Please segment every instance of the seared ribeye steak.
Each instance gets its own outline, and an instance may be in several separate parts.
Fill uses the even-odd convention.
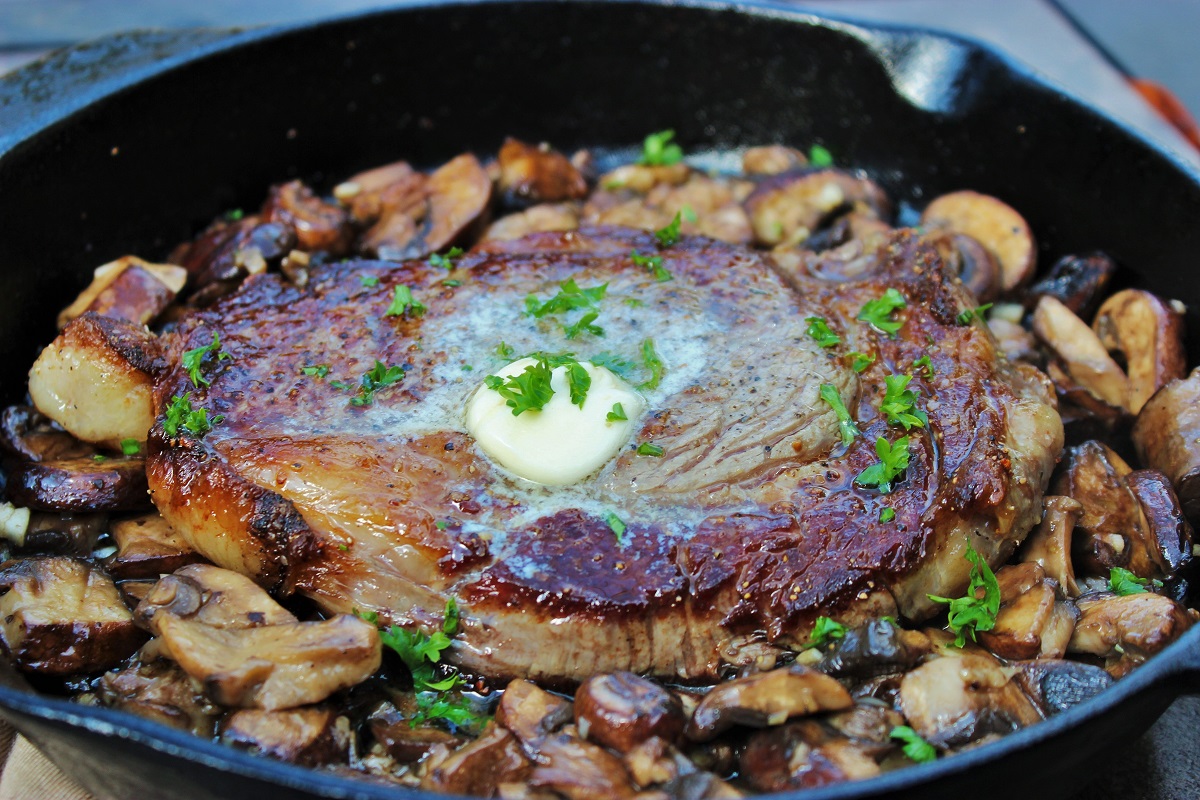
[[[239,292],[186,319],[171,337],[172,358],[218,339],[227,359],[208,358],[198,387],[180,366],[158,382],[157,401],[164,411],[175,395],[224,418],[205,435],[153,428],[147,469],[154,499],[164,516],[204,555],[277,591],[304,593],[329,611],[376,610],[384,622],[433,626],[453,596],[464,620],[452,657],[468,671],[569,681],[614,669],[701,681],[748,644],[802,645],[818,614],[848,622],[889,612],[920,620],[934,611],[925,594],[958,595],[967,584],[969,543],[994,563],[1008,555],[1040,517],[1042,492],[1062,443],[1061,424],[1039,372],[1004,361],[985,325],[957,321],[971,299],[917,234],[904,231],[848,274],[818,262],[785,268],[762,253],[696,238],[660,250],[651,235],[619,229],[537,235],[461,259],[453,272],[427,264],[348,261],[314,268],[304,289],[269,274],[250,279]],[[614,365],[635,384],[654,382],[641,354],[648,338],[665,366],[660,384],[642,389],[649,406],[628,446],[599,472],[575,486],[547,490],[514,477],[490,462],[464,430],[464,407],[485,376],[530,351],[564,352]],[[877,461],[875,439],[906,435],[879,411],[886,375],[911,374],[929,425],[910,430],[909,465],[890,493],[855,484],[855,477]],[[572,280],[580,290],[607,285],[592,331],[565,338],[574,315],[527,316],[526,297],[544,302]],[[890,288],[907,300],[891,317],[903,323],[894,338],[855,317]],[[833,386],[862,432],[844,447],[834,407],[820,396],[822,384]],[[364,393],[359,379],[377,365],[403,367],[403,379]],[[841,342],[824,348],[806,331],[811,317],[822,317]],[[386,315],[401,285],[425,308]],[[630,256],[631,249],[661,256],[670,280]],[[875,359],[861,374],[852,369],[851,350]],[[660,458],[636,453],[641,441],[663,448]],[[627,526],[619,537],[610,523],[614,514]]]

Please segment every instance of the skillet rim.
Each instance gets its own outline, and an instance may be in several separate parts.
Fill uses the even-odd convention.
[[[461,8],[501,5],[569,5],[555,0],[419,0],[413,3],[323,17],[319,20],[251,28],[207,29],[166,33],[129,32],[96,39],[59,52],[0,79],[0,126],[21,103],[14,95],[24,82],[38,79],[71,81],[73,76],[54,74],[73,57],[92,48],[145,47],[139,38],[152,37],[151,46],[166,47],[171,55],[148,62],[107,66],[66,89],[66,100],[41,105],[10,133],[0,131],[0,160],[19,157],[23,144],[87,111],[89,105],[162,78],[178,68],[251,44],[275,39],[327,25],[447,6]],[[0,685],[0,708],[97,734],[124,739],[203,767],[262,780],[288,788],[322,792],[322,797],[431,798],[448,797],[397,786],[381,786],[251,755],[124,712],[88,706]],[[1200,624],[1138,670],[1098,696],[1056,716],[987,745],[931,764],[918,765],[874,778],[800,792],[779,793],[771,797],[822,800],[879,797],[933,783],[1059,737],[1153,692],[1172,696],[1200,689]],[[1023,90],[1044,94],[1079,108],[1103,127],[1105,135],[1118,135],[1136,142],[1150,157],[1158,158],[1193,184],[1200,187],[1200,170],[1167,147],[1104,112],[1011,57],[975,39],[914,26],[860,23],[846,17],[819,15],[771,0],[730,3],[707,0],[614,0],[626,6],[679,7],[731,12],[831,30],[858,41],[886,68],[892,62],[886,48],[899,42],[929,39],[948,42],[985,59]]]

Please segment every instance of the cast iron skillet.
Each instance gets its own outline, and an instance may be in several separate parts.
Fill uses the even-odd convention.
[[[733,8],[709,3],[489,2],[426,5],[296,27],[174,34],[137,33],[79,46],[0,81],[0,357],[5,365],[0,402],[16,402],[24,395],[25,369],[52,335],[55,314],[87,281],[92,267],[130,251],[153,259],[228,207],[257,207],[268,184],[301,175],[325,188],[340,175],[398,158],[431,165],[467,149],[492,153],[507,134],[561,147],[635,144],[649,131],[674,128],[685,146],[718,148],[766,142],[824,143],[841,163],[866,167],[896,199],[917,207],[940,192],[967,187],[1004,197],[1026,216],[1039,238],[1043,263],[1067,252],[1103,249],[1129,268],[1123,279],[1200,307],[1200,177],[1170,156],[992,52],[962,40],[924,32],[827,22],[768,3]],[[81,784],[104,798],[242,799],[431,797],[252,757],[137,718],[33,694],[9,671],[0,691],[0,711]],[[1001,741],[941,762],[804,794],[805,799],[913,797],[954,800],[996,793],[1064,797],[1085,784],[1094,765],[1144,731],[1179,694],[1200,689],[1200,626],[1101,697]],[[1190,351],[1200,353],[1200,325],[1191,313]]]

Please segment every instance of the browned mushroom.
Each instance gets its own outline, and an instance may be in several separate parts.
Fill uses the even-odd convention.
[[[30,515],[24,538],[20,545],[27,551],[41,553],[87,557],[92,554],[98,539],[108,528],[108,516],[104,514],[59,512],[35,512]]]
[[[56,461],[22,462],[13,468],[9,476],[8,495],[14,502],[31,508],[52,511],[87,512],[144,510],[153,507],[149,498],[143,458],[89,458]]]
[[[1191,564],[1193,557],[1193,529],[1184,516],[1178,499],[1167,477],[1157,470],[1136,470],[1125,476],[1126,485],[1139,502],[1146,522],[1144,547],[1157,567],[1157,575],[1144,577],[1158,577],[1170,583],[1176,581]]]
[[[574,706],[575,720],[582,736],[625,754],[633,747],[651,736],[658,737],[670,742],[678,742],[687,721],[679,698],[658,684],[629,672],[595,675],[583,683],[576,692]]]
[[[1039,298],[1032,320],[1033,331],[1059,358],[1068,375],[1081,386],[1112,407],[1127,408],[1130,394],[1129,379],[1088,325],[1054,297],[1046,295]]]
[[[995,258],[999,265],[1000,289],[1009,293],[1033,277],[1036,264],[1037,249],[1030,227],[1018,212],[997,198],[972,191],[957,191],[936,198],[926,208],[921,217],[921,224],[931,227],[937,227],[970,236],[983,245]]]
[[[1076,524],[1083,513],[1083,506],[1073,498],[1054,495],[1043,498],[1044,515],[1039,527],[1031,534],[1022,547],[1020,557],[1022,561],[1039,564],[1045,571],[1046,575],[1057,583],[1060,590],[1068,597],[1076,597],[1079,593],[1071,557],[1072,536]]]
[[[1170,598],[1157,594],[1147,592],[1127,595],[1102,594],[1082,597],[1078,600],[1081,617],[1070,642],[1069,652],[1090,654],[1105,659],[1105,668],[1115,677],[1121,677],[1149,656],[1159,652],[1182,635],[1192,625],[1192,618],[1184,607]]]
[[[0,414],[0,446],[12,454],[24,460],[37,461],[51,461],[90,457],[98,454],[95,447],[54,426],[49,419],[30,406],[15,405],[5,408]]]
[[[260,212],[261,220],[267,224],[276,223],[293,231],[297,248],[310,252],[321,251],[336,257],[344,254],[349,249],[351,234],[348,216],[340,206],[325,201],[315,195],[311,189],[298,179],[272,187]]]
[[[138,623],[155,633],[160,633],[156,621],[161,614],[198,622],[211,627],[239,629],[271,625],[285,625],[298,622],[297,618],[273,600],[268,593],[248,578],[236,572],[205,564],[193,564],[177,570],[174,574],[163,577],[135,611]]]
[[[904,724],[903,716],[893,708],[878,704],[859,703],[850,709],[830,714],[824,718],[824,723],[833,730],[853,740],[891,746],[891,732],[897,726]]]
[[[154,377],[165,365],[158,340],[143,328],[130,323],[99,316],[89,312],[69,323],[54,341],[42,351],[30,371],[28,389],[34,404],[39,411],[82,440],[103,444],[120,451],[122,441],[128,439],[144,442],[155,415],[151,391]]]
[[[534,232],[553,231],[568,231],[578,229],[580,210],[577,203],[558,203],[536,205],[517,213],[510,214],[498,219],[489,226],[481,241],[502,240],[515,240]]]
[[[817,723],[810,721],[791,722],[779,728],[758,732],[750,737],[739,760],[740,772],[753,788],[764,793],[814,788],[848,780],[868,778],[879,774],[880,768],[869,750],[847,739],[831,734]]]
[[[383,702],[367,716],[367,727],[375,741],[393,758],[402,763],[414,763],[425,757],[436,746],[453,750],[466,743],[466,738],[428,725],[413,725],[412,720],[417,710],[415,698],[411,700],[413,708],[402,711],[390,702]]]
[[[353,736],[347,718],[338,716],[332,708],[307,707],[283,711],[239,710],[229,715],[221,725],[219,738],[221,742],[262,755],[308,766],[314,766],[347,761],[353,744]]]
[[[1196,369],[1185,379],[1171,382],[1149,400],[1138,416],[1132,432],[1132,437],[1139,457],[1146,466],[1161,471],[1170,479],[1185,513],[1194,523],[1200,523],[1200,369]]]
[[[510,137],[501,146],[498,157],[500,175],[498,186],[504,199],[508,204],[520,207],[542,203],[581,199],[587,195],[588,187],[585,178],[566,157],[546,144],[533,146]]]
[[[436,746],[424,763],[425,772],[421,780],[421,788],[440,792],[483,797],[493,796],[499,784],[524,781],[533,767],[514,735],[502,727],[491,722],[477,739],[454,751],[444,746]]]
[[[1100,693],[1113,684],[1113,677],[1099,667],[1070,660],[1048,659],[1017,663],[1019,671],[1014,678],[1028,696],[1037,706],[1043,715],[1048,717],[1066,710]]]
[[[548,738],[540,749],[537,763],[528,779],[530,787],[549,789],[570,800],[617,800],[634,797],[635,789],[632,780],[621,759],[599,746],[561,732]]]
[[[773,175],[791,171],[808,166],[809,161],[805,154],[793,148],[782,145],[768,145],[748,148],[743,154],[742,161],[742,171],[748,175]]]
[[[528,680],[516,679],[508,684],[495,713],[496,722],[513,732],[526,748],[534,752],[544,738],[572,720],[572,706],[568,700],[548,692]]]
[[[375,222],[386,212],[407,208],[420,201],[426,179],[425,175],[416,171],[406,161],[398,161],[359,173],[334,187],[333,194],[342,204],[348,206],[353,221],[361,225],[368,225]]]
[[[117,552],[106,562],[106,567],[113,576],[122,580],[155,577],[203,560],[171,527],[158,513],[151,513],[131,518],[113,521],[110,532],[117,546]]]
[[[54,556],[7,562],[0,569],[0,640],[18,668],[31,672],[58,675],[104,670],[116,665],[133,653],[145,638],[122,601],[112,580],[98,569],[74,558]]]
[[[995,733],[1004,734],[1039,721],[1042,717],[1017,684],[1011,681],[1010,674],[992,659],[968,653],[956,657],[936,658],[908,673],[901,683],[900,706],[910,725],[922,738],[938,747],[947,748],[961,746]]]
[[[1136,415],[1154,393],[1169,382],[1184,377],[1186,370],[1186,355],[1183,342],[1183,315],[1164,300],[1144,290],[1126,289],[1111,296],[1100,306],[1092,326],[1100,341],[1109,351],[1119,353],[1123,356],[1129,381],[1128,410]]]
[[[1002,290],[1002,278],[1001,271],[996,259],[987,248],[972,236],[952,231],[945,231],[934,234],[931,239],[939,251],[946,263],[981,303],[994,301]]]
[[[172,302],[185,285],[188,272],[182,267],[170,264],[152,264],[133,256],[126,256],[95,269],[92,283],[58,316],[58,328],[63,328],[71,320],[89,311],[105,316],[125,320],[138,325],[146,324],[155,318]]]
[[[988,326],[1005,356],[1011,361],[1028,363],[1036,366],[1041,364],[1042,357],[1034,338],[1022,325],[994,315],[987,320]]]
[[[97,695],[103,705],[126,711],[205,737],[212,737],[220,709],[193,686],[190,678],[172,662],[159,660],[146,663],[136,658],[134,663],[104,674],[97,685]]]
[[[854,704],[848,692],[834,678],[796,663],[790,666],[735,679],[717,685],[704,697],[687,726],[686,734],[692,741],[706,741],[734,726],[764,727],[781,724],[793,717],[848,708]]]
[[[752,237],[749,221],[741,204],[742,198],[750,191],[750,183],[689,172],[679,183],[667,182],[659,183],[640,193],[627,189],[594,193],[582,210],[581,219],[591,225],[618,225],[657,231],[671,224],[679,216],[681,233],[688,235],[698,234],[734,243],[748,243]]]
[[[1001,567],[996,573],[1001,595],[1001,606],[992,629],[978,634],[980,643],[995,654],[1010,660],[1025,660],[1037,658],[1060,658],[1064,655],[1079,614],[1073,603],[1056,599],[1056,582],[1047,577],[1044,569],[1034,561]]]
[[[795,245],[804,241],[835,211],[861,202],[874,209],[879,216],[887,216],[891,204],[881,188],[872,181],[835,169],[821,169],[814,171],[799,170],[770,177],[761,182],[743,202],[749,216],[756,242],[770,247]]]
[[[651,737],[640,742],[624,754],[624,763],[635,783],[643,787],[667,783],[697,770],[696,764],[678,751],[671,743],[657,737]]]
[[[1084,256],[1068,255],[1063,257],[1053,265],[1048,273],[1029,288],[1028,297],[1035,302],[1041,295],[1049,295],[1060,301],[1075,314],[1083,318],[1090,318],[1106,287],[1117,269],[1115,262],[1105,254],[1096,252]]]
[[[295,232],[291,227],[277,223],[264,223],[256,214],[233,221],[217,221],[193,241],[182,246],[172,253],[170,261],[186,268],[193,293],[188,299],[188,305],[202,307],[231,292],[249,275],[261,273],[297,246]]]
[[[656,166],[637,164],[623,165],[601,176],[599,182],[601,188],[592,194],[588,201],[589,206],[595,204],[601,207],[613,200],[605,194],[617,190],[621,190],[645,194],[655,187],[663,185],[680,185],[688,179],[692,172],[691,168],[685,163],[677,163],[672,165]]]
[[[820,671],[839,678],[865,679],[902,671],[913,666],[930,653],[932,646],[928,636],[918,631],[908,631],[887,619],[877,619],[860,626],[849,629],[841,639],[835,640],[826,651],[818,667]]]

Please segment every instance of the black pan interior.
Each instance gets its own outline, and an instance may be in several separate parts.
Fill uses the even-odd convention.
[[[53,333],[53,317],[100,263],[130,252],[155,259],[225,209],[258,206],[267,185],[299,175],[324,187],[358,169],[402,157],[430,165],[467,149],[491,153],[508,134],[561,147],[636,145],[647,132],[673,127],[685,148],[727,148],[766,142],[826,145],[838,163],[865,167],[897,199],[918,207],[941,192],[968,187],[1006,199],[1026,216],[1038,236],[1043,260],[1082,250],[1104,249],[1125,266],[1124,279],[1200,307],[1200,272],[1193,267],[1200,244],[1200,182],[1176,162],[1109,121],[971,43],[923,33],[823,23],[776,7],[607,2],[523,2],[418,7],[297,28],[212,35],[118,37],[0,81],[0,357],[8,364],[0,391],[6,404],[24,396],[25,369]],[[946,764],[804,797],[960,797],[1017,770],[1040,779],[1042,789],[1069,788],[1102,747],[1147,727],[1179,690],[1178,676],[1200,642],[1199,629],[1098,703]],[[91,715],[113,736],[103,739],[58,719],[60,708],[2,689],[0,699],[60,756],[81,747],[66,763],[108,796],[203,798],[264,796],[258,779],[306,786],[306,796],[339,797],[353,784],[308,780],[296,769],[192,743],[141,721],[113,723],[111,715]],[[1190,352],[1200,352],[1200,325],[1190,312]],[[211,765],[258,777],[213,776]],[[157,736],[157,756],[135,741]],[[105,47],[114,62],[137,67],[105,69]],[[1052,764],[1046,749],[1068,758]]]

